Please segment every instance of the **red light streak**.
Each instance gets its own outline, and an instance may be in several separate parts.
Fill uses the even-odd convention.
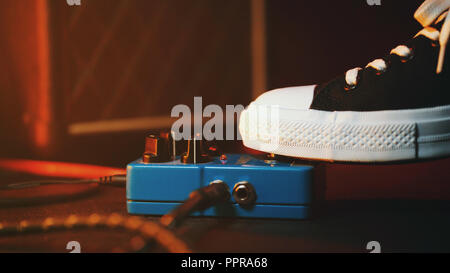
[[[9,171],[26,173],[41,176],[67,178],[95,178],[118,174],[125,174],[126,170],[124,169],[85,164],[73,163],[59,162],[18,159],[0,159],[0,169],[8,170]]]

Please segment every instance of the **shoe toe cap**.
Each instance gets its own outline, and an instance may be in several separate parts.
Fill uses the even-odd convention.
[[[266,92],[259,96],[253,103],[260,105],[276,105],[282,108],[287,108],[300,109],[304,110],[309,109],[312,103],[314,92],[316,85],[311,85],[307,86],[291,87],[277,89]]]

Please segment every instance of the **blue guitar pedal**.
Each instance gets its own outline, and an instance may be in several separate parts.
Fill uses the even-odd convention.
[[[288,161],[280,161],[272,159],[261,159],[245,154],[226,154],[211,156],[204,152],[201,141],[189,141],[187,152],[177,157],[175,151],[170,152],[170,145],[159,136],[149,135],[146,141],[146,151],[143,157],[127,165],[127,209],[130,214],[147,215],[164,215],[183,202],[191,192],[210,183],[223,182],[229,187],[232,197],[229,203],[221,204],[193,215],[202,216],[272,218],[305,219],[311,215],[311,204],[313,200],[313,166],[295,164],[294,160]]]

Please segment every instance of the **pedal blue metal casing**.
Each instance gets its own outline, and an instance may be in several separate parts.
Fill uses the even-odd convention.
[[[186,200],[191,192],[212,182],[218,180],[223,181],[232,190],[236,183],[245,181],[253,185],[257,197],[254,205],[249,207],[238,205],[232,197],[229,203],[221,204],[193,215],[200,216],[271,218],[306,219],[311,215],[311,205],[313,197],[313,165],[298,165],[291,162],[281,162],[274,160],[262,160],[246,154],[227,154],[226,159],[217,157],[210,162],[201,164],[182,164],[179,159],[163,163],[145,163],[141,160],[137,160],[127,165],[127,209],[130,214],[145,215],[164,215]]]

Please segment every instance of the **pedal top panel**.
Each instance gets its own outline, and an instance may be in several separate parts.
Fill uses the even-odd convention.
[[[141,159],[134,161],[127,166],[127,201],[129,213],[138,214],[154,214],[158,215],[166,213],[173,207],[185,200],[191,192],[214,181],[221,181],[227,184],[233,196],[228,205],[229,210],[208,210],[198,215],[220,216],[262,217],[275,218],[295,218],[302,219],[308,217],[313,194],[313,165],[298,165],[291,161],[263,160],[247,154],[227,154],[219,156],[212,157],[210,162],[193,164],[181,162],[180,157],[168,162],[146,163]],[[254,191],[254,202],[249,206],[244,206],[244,198],[252,196],[250,191]]]

